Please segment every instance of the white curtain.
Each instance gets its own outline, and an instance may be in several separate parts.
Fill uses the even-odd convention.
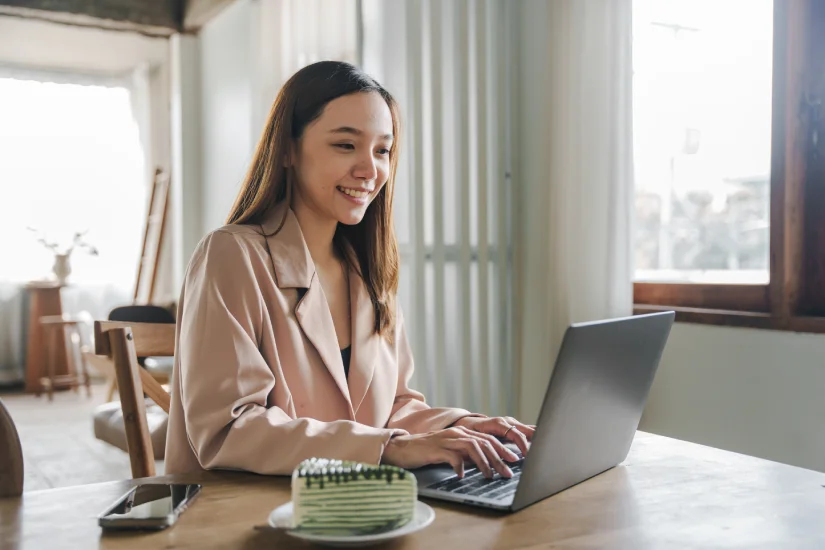
[[[520,416],[529,421],[536,420],[564,330],[570,323],[623,316],[632,314],[632,278],[631,221],[633,189],[632,150],[632,0],[525,0],[515,3],[520,11],[519,24],[518,125],[515,164],[519,193],[520,217],[518,300],[518,356],[521,377],[519,385]]]
[[[363,0],[363,57],[365,70],[377,78],[399,101],[403,117],[402,154],[396,191],[395,210],[402,265],[400,298],[416,361],[415,387],[424,393],[431,404],[463,407],[486,414],[504,414],[514,411],[512,343],[512,182],[510,176],[510,119],[511,67],[510,2],[499,0]]]

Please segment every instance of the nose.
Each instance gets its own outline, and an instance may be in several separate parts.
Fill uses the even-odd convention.
[[[377,169],[376,162],[372,155],[370,154],[361,156],[353,169],[353,178],[369,181],[373,180],[377,178]]]

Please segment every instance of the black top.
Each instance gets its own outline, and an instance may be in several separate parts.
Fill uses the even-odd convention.
[[[349,346],[341,351],[341,354],[345,370],[345,374],[348,378],[350,363],[351,350],[351,346]]]

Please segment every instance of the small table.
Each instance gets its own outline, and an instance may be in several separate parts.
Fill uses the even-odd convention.
[[[47,375],[46,362],[46,341],[43,328],[40,322],[41,317],[48,316],[63,316],[61,290],[65,285],[54,282],[44,281],[35,281],[23,286],[29,295],[27,353],[25,379],[25,391],[31,393],[40,393],[43,389],[40,379]],[[55,375],[61,376],[69,373],[64,335],[62,333],[56,336],[55,344],[57,348],[55,358]]]
[[[440,549],[615,548],[639,550],[671,548],[825,549],[825,474],[640,432],[636,438],[626,463],[512,515],[432,501],[428,501],[436,510],[436,521],[426,529],[383,548],[435,550]],[[223,548],[265,549],[282,548],[311,548],[280,531],[256,531],[253,526],[265,524],[271,510],[290,500],[290,478],[211,472],[192,475],[177,475],[144,479],[151,482],[203,483],[204,491],[171,529],[155,533],[103,534],[95,517],[138,481],[132,480],[26,493],[22,498],[0,500],[0,548],[27,550],[53,547],[56,542],[64,549]]]

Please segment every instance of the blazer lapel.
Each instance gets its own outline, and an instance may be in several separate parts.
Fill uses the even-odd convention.
[[[349,373],[349,390],[354,412],[356,415],[366,395],[373,377],[381,337],[373,331],[375,321],[373,305],[364,282],[356,272],[350,272],[350,281],[351,312],[352,322],[351,328],[352,340],[352,346]]]
[[[298,303],[295,310],[296,317],[305,334],[315,348],[348,403],[351,419],[354,420],[354,414],[342,358],[337,345],[337,340],[334,325],[327,301],[317,275],[315,275],[309,288],[304,296]]]
[[[276,282],[279,288],[289,288],[304,289],[305,293],[298,301],[295,308],[296,319],[307,338],[314,347],[339,388],[348,405],[351,420],[355,419],[345,371],[336,336],[334,325],[327,301],[315,270],[313,262],[297,220],[289,207],[282,203],[273,208],[261,225],[267,236],[267,241],[271,255]]]

